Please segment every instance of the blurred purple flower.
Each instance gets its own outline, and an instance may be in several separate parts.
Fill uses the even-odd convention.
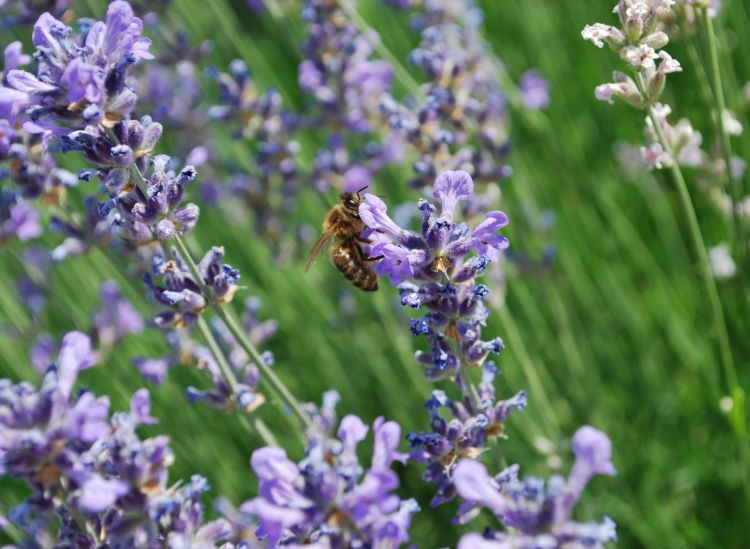
[[[550,104],[549,85],[546,79],[544,79],[536,69],[531,69],[524,73],[521,78],[519,87],[523,104],[530,110],[534,110],[546,108]]]
[[[97,341],[100,347],[108,348],[113,346],[127,334],[139,334],[143,329],[143,321],[141,316],[135,308],[121,295],[116,283],[112,281],[105,281],[102,285],[100,290],[102,303],[102,309],[95,313],[93,317],[93,324],[97,334]]]

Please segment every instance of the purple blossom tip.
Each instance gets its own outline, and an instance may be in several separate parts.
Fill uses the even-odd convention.
[[[466,501],[486,507],[494,512],[495,514],[500,515],[505,507],[505,501],[496,488],[491,485],[491,479],[484,465],[472,459],[463,459],[456,467],[453,476],[456,490],[461,497]]]
[[[114,505],[117,499],[127,493],[129,489],[127,482],[121,480],[111,479],[105,479],[98,475],[95,475],[84,482],[80,490],[80,494],[78,503],[83,510],[93,513],[99,513]]]
[[[583,426],[577,430],[572,439],[572,448],[576,456],[576,460],[582,462],[593,474],[608,475],[616,475],[616,470],[611,461],[611,455],[612,449],[611,442],[605,433],[590,426]]]
[[[441,217],[449,220],[453,219],[455,209],[459,201],[469,198],[474,193],[474,185],[471,176],[463,170],[457,171],[445,171],[438,176],[433,187],[433,196],[440,200],[442,206]]]

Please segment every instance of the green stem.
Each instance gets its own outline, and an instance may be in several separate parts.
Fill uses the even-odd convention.
[[[468,373],[468,367],[463,359],[457,375],[459,379],[464,395],[468,398],[474,409],[475,414],[479,412],[481,401],[477,390]],[[500,437],[495,437],[492,444],[489,448],[492,454],[493,460],[499,472],[507,467],[507,463],[500,447]]]
[[[7,518],[7,522],[2,528],[1,532],[8,536],[14,542],[19,546],[23,546],[25,538],[25,533],[14,524]],[[2,515],[7,516],[7,513]]]
[[[741,182],[731,174],[731,140],[725,124],[724,117],[726,106],[721,77],[716,36],[712,19],[708,16],[706,8],[699,10],[701,20],[705,28],[711,79],[718,111],[716,118],[727,178],[732,198],[732,216],[734,229],[735,249],[741,256],[743,265],[747,264],[747,246],[745,242],[740,214],[738,207],[742,199]]]
[[[458,377],[460,381],[462,389],[472,405],[475,413],[480,409],[480,399],[477,390],[467,372],[467,366],[462,362],[458,372]]]
[[[176,235],[172,241],[191,272],[196,282],[204,293],[216,313],[224,322],[240,346],[257,365],[263,376],[263,380],[267,382],[273,391],[300,421],[304,428],[312,427],[312,422],[309,416],[302,408],[300,404],[282,381],[265,362],[256,348],[249,340],[235,318],[219,303],[212,299],[212,291],[205,283],[199,269],[181,236]]]
[[[697,217],[684,176],[674,157],[672,148],[666,137],[656,116],[653,105],[649,105],[648,114],[659,141],[664,150],[671,156],[673,160],[669,168],[677,188],[683,214],[687,221],[690,239],[699,263],[699,270],[711,311],[716,330],[725,377],[732,395],[738,387],[738,380],[734,365],[725,321],[715,281],[711,273],[709,260]]]
[[[239,385],[235,375],[224,354],[214,336],[206,320],[201,316],[198,317],[198,328],[207,344],[217,363],[221,371],[222,376],[229,387],[232,394],[236,399],[239,393]],[[270,431],[261,418],[256,415],[240,409],[243,423],[260,437],[265,444],[272,446],[279,446],[274,436]],[[235,405],[240,406],[237,400]]]

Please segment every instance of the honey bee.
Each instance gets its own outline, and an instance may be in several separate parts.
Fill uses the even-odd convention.
[[[306,273],[310,266],[325,245],[331,240],[336,239],[330,249],[331,259],[338,270],[352,285],[364,291],[376,291],[378,287],[378,277],[369,263],[383,258],[383,256],[371,257],[364,252],[362,245],[370,242],[359,236],[365,226],[359,215],[359,206],[362,201],[360,194],[366,187],[356,193],[344,192],[339,196],[340,202],[331,208],[326,215],[323,224],[323,232],[310,254],[305,269]]]

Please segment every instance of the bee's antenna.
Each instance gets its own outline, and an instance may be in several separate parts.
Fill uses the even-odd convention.
[[[370,186],[368,185],[363,187],[356,192],[356,193],[359,198],[360,193],[365,190]]]

